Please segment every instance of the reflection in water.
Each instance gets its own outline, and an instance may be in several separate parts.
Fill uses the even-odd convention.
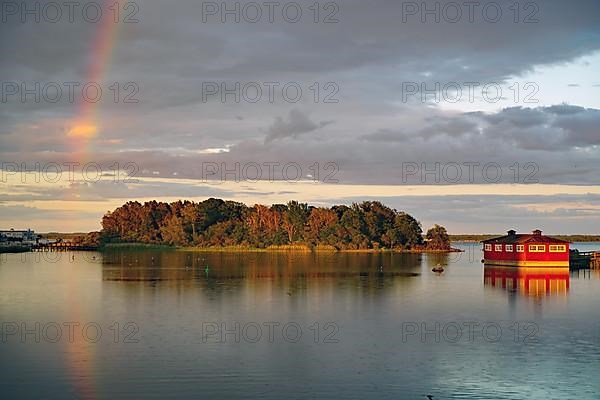
[[[93,256],[86,252],[70,253],[41,254],[45,257],[54,257],[54,261],[58,263],[67,263],[68,267],[62,278],[65,283],[63,294],[65,300],[63,304],[65,319],[72,323],[71,327],[65,327],[65,334],[70,329],[69,339],[62,342],[65,346],[65,365],[68,372],[68,379],[72,386],[72,393],[77,399],[90,400],[96,399],[96,392],[94,379],[95,373],[94,369],[96,354],[96,347],[86,335],[90,338],[96,338],[100,333],[93,328],[83,331],[83,326],[88,323],[86,306],[80,300],[85,297],[86,289],[81,286],[81,277],[73,270],[83,263],[89,263]],[[32,255],[38,258],[39,263],[39,256],[36,254]]]
[[[592,270],[594,269],[579,269],[577,270],[571,271],[571,277],[573,278],[586,279],[596,279],[596,280],[600,279],[600,269]]]
[[[66,364],[76,397],[85,400],[91,400],[96,398],[92,378],[94,375],[93,367],[95,354],[95,348],[86,341],[82,335],[73,335],[71,340],[66,341]],[[65,310],[70,321],[82,321],[83,313],[80,306],[81,292],[75,275],[70,274],[67,278]],[[74,255],[72,259],[74,262]]]
[[[306,253],[214,253],[174,251],[120,251],[100,253],[65,253],[55,260],[48,254],[0,257],[0,321],[24,322],[31,328],[35,322],[79,322],[75,340],[69,340],[66,329],[60,342],[25,340],[16,335],[0,345],[0,382],[3,398],[70,398],[93,399],[226,398],[230,399],[343,398],[348,400],[390,398],[419,399],[430,393],[434,398],[485,399],[596,398],[600,359],[597,350],[599,311],[596,298],[600,287],[599,274],[569,275],[567,270],[482,268],[479,246],[472,254]],[[461,338],[455,341],[448,328],[467,324],[500,325],[502,336],[497,342],[477,332],[472,338],[465,329]],[[93,321],[103,328],[101,340],[95,342],[81,337],[82,326]],[[204,341],[205,323],[231,333],[223,341]],[[295,323],[303,330],[299,342],[290,341],[282,335],[283,325]],[[243,328],[254,324],[264,328],[259,342],[249,340]],[[522,341],[522,327],[540,327],[534,340]],[[403,326],[418,326],[422,333],[403,341]],[[126,340],[126,323],[136,324],[135,341]],[[440,263],[447,271],[441,275],[431,273],[431,268]],[[324,342],[331,331],[326,326],[336,327],[335,342]],[[264,327],[278,323],[273,341]],[[490,286],[503,287],[516,293],[512,295]]]
[[[450,253],[430,253],[432,254],[427,254],[426,263],[429,271],[431,268],[440,265],[443,267],[447,267],[450,263]],[[460,257],[464,253],[455,253],[451,255],[454,257]]]
[[[570,281],[569,268],[533,268],[511,267],[502,267],[485,265],[484,270],[484,284],[494,287],[499,287],[511,292],[517,292],[526,296],[537,297],[568,293]]]
[[[291,282],[310,278],[323,280],[345,278],[355,278],[390,279],[396,277],[414,277],[420,275],[421,255],[417,254],[345,253],[330,253],[320,254],[316,253],[258,252],[221,253],[185,252],[108,252],[103,254],[102,263],[103,281],[197,281],[224,280],[228,281],[243,280],[287,280]]]
[[[379,297],[392,288],[407,288],[415,284],[415,280],[421,273],[422,255],[416,254],[351,253],[257,252],[127,252],[104,252],[102,259],[102,277],[104,282],[130,282],[132,291],[140,290],[136,283],[141,282],[151,286],[176,288],[183,292],[201,293],[206,299],[223,298],[241,298],[258,293],[262,296],[266,293],[278,302],[285,298],[306,297],[311,290],[314,296],[331,296],[339,290],[346,290],[371,297]]]

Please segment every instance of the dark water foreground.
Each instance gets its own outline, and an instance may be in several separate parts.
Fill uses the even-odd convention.
[[[390,254],[230,253],[143,252],[2,254],[0,258],[0,392],[3,399],[151,399],[155,398],[202,399],[426,399],[429,394],[435,399],[600,399],[600,275],[598,271],[573,273],[555,270],[524,270],[517,272],[482,267],[479,244],[462,244],[466,252],[447,255]],[[430,270],[439,263],[446,267],[444,274],[434,274]]]

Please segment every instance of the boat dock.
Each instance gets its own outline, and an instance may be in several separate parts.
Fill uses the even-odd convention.
[[[66,242],[57,242],[55,243],[41,244],[37,244],[31,247],[31,251],[46,252],[71,251],[98,251],[98,246],[83,245],[74,243]]]
[[[600,269],[600,251],[584,252],[580,252],[576,250],[570,250],[570,268],[575,270],[582,269]]]

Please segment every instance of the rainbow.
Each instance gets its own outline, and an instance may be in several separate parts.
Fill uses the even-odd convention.
[[[107,99],[110,94],[106,92],[109,85],[102,85],[111,63],[117,41],[121,23],[115,23],[114,13],[108,8],[113,6],[114,0],[103,0],[102,5],[103,16],[99,22],[92,25],[97,26],[90,52],[85,80],[80,87],[87,83],[96,83],[102,86],[103,92],[103,99]],[[100,132],[101,126],[98,115],[101,101],[95,103],[84,100],[82,96],[77,96],[76,115],[70,123],[67,129],[67,135],[72,143],[72,149],[79,161],[84,161],[87,155],[89,147]]]
[[[113,93],[105,93],[109,85],[103,83],[109,68],[117,41],[120,23],[115,23],[114,16],[109,7],[113,5],[114,0],[103,0],[102,5],[103,17],[98,23],[94,25],[95,31],[88,62],[87,71],[85,75],[85,83],[94,82],[102,86],[104,99]],[[86,101],[78,95],[75,115],[68,125],[66,132],[72,147],[72,158],[81,163],[89,162],[88,158],[91,146],[101,130],[101,125],[98,115],[101,101],[94,103]],[[87,343],[80,337],[68,344],[67,357],[67,368],[71,377],[73,388],[78,398],[92,400],[98,398],[94,380],[95,374],[94,367],[95,351],[94,346]],[[69,298],[68,303],[70,314],[73,321],[78,321],[84,317],[75,295],[79,284],[71,279],[68,283]]]

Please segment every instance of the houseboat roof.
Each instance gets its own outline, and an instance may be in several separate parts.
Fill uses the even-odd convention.
[[[565,244],[570,242],[548,236],[543,235],[541,230],[535,230],[530,234],[517,234],[515,230],[511,230],[504,236],[488,239],[481,242],[484,243],[506,243],[510,244],[531,243],[537,243],[541,242],[546,243],[556,243]]]

